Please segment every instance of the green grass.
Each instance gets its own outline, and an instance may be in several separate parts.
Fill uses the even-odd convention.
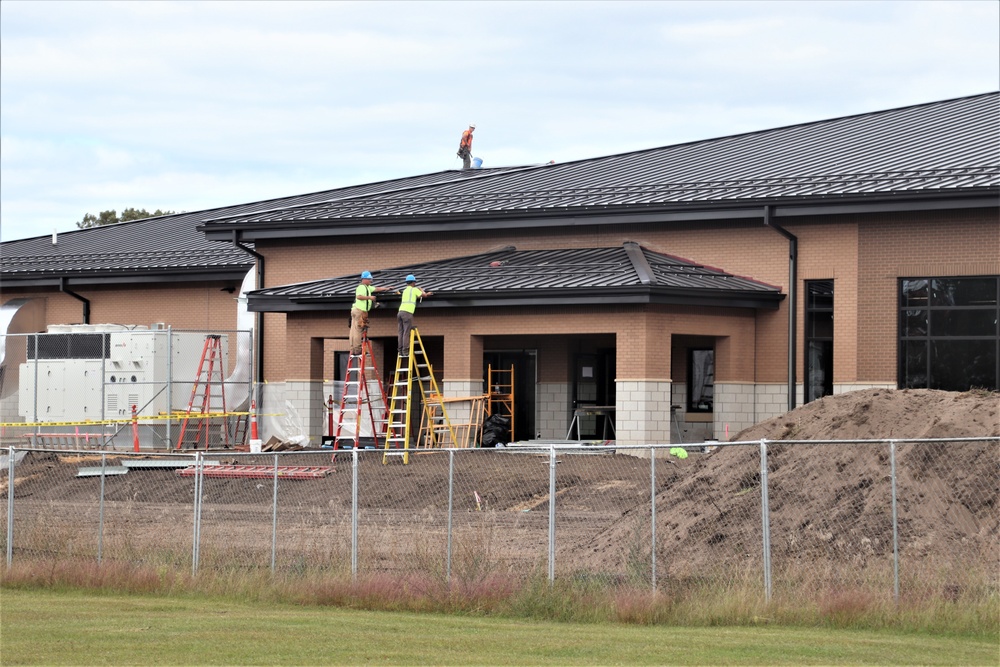
[[[238,599],[220,595],[139,593],[4,587],[0,593],[0,662],[4,665],[302,665],[362,664],[373,665],[702,665],[997,665],[1000,661],[1000,638],[994,637],[812,627],[679,627],[614,623],[571,623],[477,616],[353,610],[336,607]]]

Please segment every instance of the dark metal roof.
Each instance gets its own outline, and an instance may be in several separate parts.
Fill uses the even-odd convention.
[[[55,245],[50,235],[0,243],[0,278],[4,283],[24,286],[55,285],[62,278],[71,278],[74,285],[120,281],[136,282],[169,280],[170,275],[183,282],[209,279],[240,280],[254,264],[254,257],[235,246],[208,240],[197,228],[204,219],[221,215],[245,215],[282,206],[293,206],[382,192],[389,190],[478,177],[495,170],[447,171],[201,211],[177,214],[59,233]]]
[[[775,308],[784,297],[779,288],[644,248],[628,241],[620,247],[519,251],[512,247],[480,254],[373,271],[373,284],[402,289],[407,274],[415,274],[421,287],[434,293],[421,307],[428,308],[483,306],[651,303]],[[274,312],[319,311],[350,307],[360,280],[358,275],[351,275],[257,290],[247,296],[250,311]]]
[[[413,224],[427,220],[443,225],[454,219],[519,217],[528,225],[543,216],[558,216],[748,205],[878,201],[902,198],[980,196],[979,205],[996,205],[1000,186],[1000,93],[992,93],[561,164],[550,164],[444,183],[426,184],[310,204],[289,206],[255,214],[219,215],[204,224],[210,236],[231,229],[272,237],[356,232],[358,224],[385,222],[387,227],[365,227],[369,233],[396,231],[387,224]]]

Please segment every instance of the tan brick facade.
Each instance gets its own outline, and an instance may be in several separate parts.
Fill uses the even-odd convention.
[[[619,400],[619,431],[635,438],[670,438],[669,407],[687,381],[683,350],[694,343],[715,348],[717,397],[714,433],[719,438],[726,423],[731,431],[782,411],[787,391],[787,316],[788,300],[777,311],[728,308],[628,305],[453,309],[419,307],[415,318],[443,387],[481,387],[484,350],[529,349],[537,353],[536,429],[554,438],[571,416],[572,349],[609,347],[615,352],[614,384],[628,395],[642,396],[635,407]],[[1000,229],[996,209],[791,219],[779,218],[780,225],[798,238],[797,379],[803,378],[805,280],[834,280],[834,384],[838,392],[852,387],[896,385],[897,285],[900,277],[1000,275]],[[618,246],[630,240],[647,248],[774,285],[788,294],[789,241],[759,220],[728,223],[614,225],[572,228],[568,231],[540,229],[474,231],[455,234],[410,234],[404,237],[341,238],[258,242],[256,250],[265,257],[266,286],[277,286],[486,252],[512,245],[520,250]],[[262,315],[264,381],[295,384],[314,439],[322,432],[324,385],[334,379],[333,353],[347,348],[347,307],[329,311]],[[73,289],[91,301],[91,323],[151,324],[160,321],[179,329],[231,330],[236,326],[236,302],[223,283],[191,286],[137,284],[118,288]],[[4,290],[3,299],[30,297],[44,299],[48,323],[80,323],[83,304],[71,296],[52,291]],[[392,350],[396,333],[395,311],[390,307],[373,313],[370,337]],[[629,423],[621,421],[633,407],[642,413]]]

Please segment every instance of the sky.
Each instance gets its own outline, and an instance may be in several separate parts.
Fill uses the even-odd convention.
[[[462,167],[456,152],[461,133],[471,122],[477,125],[472,152],[486,167],[566,162],[1000,90],[1000,3],[995,0],[837,1],[483,2],[266,2],[47,2],[4,0],[0,4],[0,242],[69,231],[88,213],[135,208],[194,211]]]

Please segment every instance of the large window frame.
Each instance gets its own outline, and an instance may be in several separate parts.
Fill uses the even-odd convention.
[[[897,380],[899,388],[923,388],[962,391],[978,388],[993,390],[1000,388],[1000,276],[972,276],[968,277],[922,277],[900,278],[898,282],[898,347]]]
[[[807,403],[833,393],[834,327],[834,280],[805,280],[805,371],[804,402]]]

